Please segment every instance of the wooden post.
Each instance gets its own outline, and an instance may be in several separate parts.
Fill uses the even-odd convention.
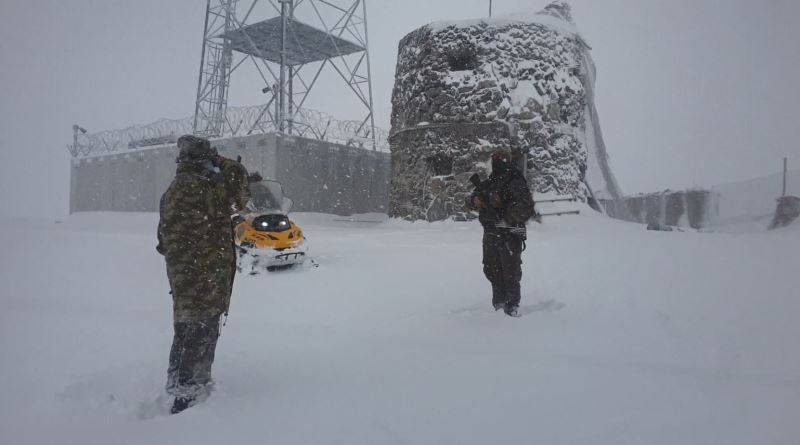
[[[492,17],[492,0],[489,0],[489,17]]]

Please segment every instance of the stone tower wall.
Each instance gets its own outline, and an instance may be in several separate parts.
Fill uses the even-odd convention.
[[[588,47],[574,28],[567,4],[555,1],[542,12],[520,20],[486,19],[466,22],[436,23],[415,30],[401,40],[392,100],[391,139],[393,161],[390,212],[393,216],[431,220],[467,216],[461,198],[472,188],[467,179],[474,172],[488,175],[488,154],[498,147],[515,148],[525,159],[524,169],[532,187],[536,192],[572,195],[584,200],[591,193],[585,182],[589,154],[593,147],[587,135],[586,119],[591,117],[594,99],[590,97],[594,80],[594,65],[587,57]],[[593,123],[589,128],[599,128],[599,123]]]

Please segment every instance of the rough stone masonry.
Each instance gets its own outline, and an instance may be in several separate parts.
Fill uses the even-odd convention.
[[[580,200],[618,199],[622,194],[609,167],[594,102],[595,66],[589,54],[590,48],[575,28],[569,4],[557,0],[538,13],[469,21],[432,23],[410,33],[401,40],[392,99],[391,133],[392,169],[390,196],[390,215],[409,219],[439,220],[449,218],[465,219],[472,217],[463,204],[472,189],[468,179],[475,171],[485,177],[489,172],[488,155],[498,147],[513,147],[520,154],[519,161],[535,192],[577,196]]]

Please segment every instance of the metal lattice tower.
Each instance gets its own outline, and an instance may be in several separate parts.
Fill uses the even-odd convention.
[[[195,134],[206,136],[222,136],[227,104],[227,96],[230,79],[232,51],[228,41],[214,38],[217,34],[230,32],[234,27],[234,17],[237,0],[225,0],[217,1],[212,4],[212,0],[208,0],[204,29],[204,38],[201,57],[197,96],[193,127]]]
[[[238,0],[207,0],[203,46],[193,127],[194,134],[210,137],[234,134],[272,131],[324,139],[327,129],[325,122],[310,123],[304,106],[322,72],[334,73],[343,80],[342,91],[355,95],[364,110],[356,119],[352,132],[355,142],[368,144],[375,148],[375,133],[367,33],[366,0],[246,0],[246,9],[237,7]],[[257,118],[246,123],[249,128],[241,128],[244,122],[232,122],[226,108],[231,76],[246,67],[254,68],[263,82],[262,92],[271,96],[261,108]]]

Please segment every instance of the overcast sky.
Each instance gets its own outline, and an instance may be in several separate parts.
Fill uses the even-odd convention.
[[[719,184],[777,172],[783,156],[789,156],[791,166],[800,167],[800,121],[798,117],[800,66],[800,2],[793,0],[571,0],[575,22],[593,49],[597,69],[597,105],[612,167],[625,193]],[[6,4],[0,22],[0,214],[65,215],[68,210],[70,158],[65,146],[71,141],[71,124],[78,123],[92,132],[150,122],[162,117],[179,118],[193,114],[205,4],[203,0],[27,0]],[[431,21],[480,17],[488,14],[488,0],[368,0],[372,69],[377,125],[388,129],[391,93],[398,41],[404,34]],[[494,0],[495,15],[543,8],[547,0]],[[231,105],[256,105],[264,97],[240,91],[232,96]],[[330,95],[316,104],[336,114],[349,112]]]

